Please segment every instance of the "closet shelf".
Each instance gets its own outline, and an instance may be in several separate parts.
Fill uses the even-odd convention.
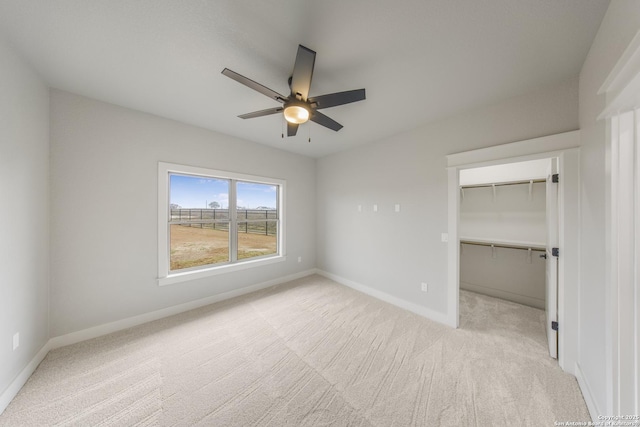
[[[485,245],[488,246],[494,245],[496,247],[505,247],[518,249],[546,250],[546,244],[542,242],[531,242],[511,240],[495,239],[475,238],[473,237],[461,236],[459,240],[461,244]]]
[[[460,185],[460,188],[464,189],[471,188],[479,188],[488,187],[501,186],[518,185],[536,183],[541,183],[546,182],[546,179],[532,179],[528,180],[510,181],[504,182],[488,183],[478,184],[474,184]]]

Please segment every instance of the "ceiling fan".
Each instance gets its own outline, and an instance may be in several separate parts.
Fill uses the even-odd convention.
[[[288,79],[290,90],[290,96],[284,96],[258,83],[227,68],[223,69],[222,74],[283,104],[279,107],[262,110],[237,116],[243,119],[247,119],[275,114],[282,112],[287,122],[287,136],[296,136],[299,125],[309,120],[338,132],[343,126],[339,123],[318,111],[318,110],[360,101],[365,99],[365,89],[360,89],[335,93],[313,97],[308,96],[314,68],[316,52],[303,46],[299,45],[292,75]]]

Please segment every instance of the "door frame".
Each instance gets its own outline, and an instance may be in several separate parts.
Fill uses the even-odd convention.
[[[607,394],[606,409],[596,408],[592,412],[612,414],[637,414],[640,409],[640,283],[640,219],[640,147],[640,115],[637,111],[640,107],[640,31],[638,31],[616,63],[598,91],[605,99],[605,106],[597,120],[606,120],[605,160],[605,237],[606,241],[605,286],[606,376]],[[635,122],[622,135],[619,127],[626,114],[633,114]],[[632,204],[625,204],[630,197],[634,199]]]
[[[560,256],[558,262],[558,345],[561,350],[557,361],[564,371],[575,375],[578,350],[579,315],[578,317],[580,243],[579,239],[580,171],[580,134],[578,130],[559,134],[504,144],[475,150],[447,155],[448,187],[448,244],[447,323],[457,328],[459,324],[459,238],[458,234],[460,213],[459,178],[459,170],[548,158],[558,158],[558,166],[560,175],[558,192],[559,228],[559,240]]]
[[[545,200],[546,225],[545,280],[545,318],[547,323],[545,325],[550,357],[557,359],[559,354],[558,331],[554,330],[552,326],[553,322],[558,320],[558,258],[553,255],[553,247],[560,247],[559,242],[559,193],[558,183],[554,183],[553,177],[555,173],[559,173],[557,158],[553,158],[548,163]]]

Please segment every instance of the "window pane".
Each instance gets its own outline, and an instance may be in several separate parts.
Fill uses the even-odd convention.
[[[237,235],[238,245],[237,258],[238,260],[268,255],[277,254],[277,221],[251,222],[239,222]]]
[[[170,227],[170,271],[220,263],[225,263],[229,261],[229,222],[217,223],[211,223],[215,220],[229,221],[228,206],[229,180],[198,176],[170,174],[170,221],[206,221],[210,223],[199,223],[178,225],[173,223]]]
[[[173,213],[179,209],[183,220],[210,219],[206,211],[214,209],[228,209],[229,180],[216,178],[171,174],[170,177],[170,206],[172,213],[172,220],[176,220]]]
[[[266,184],[238,181],[236,186],[237,198],[237,227],[238,245],[237,256],[238,260],[268,255],[277,254],[278,214],[278,186]]]
[[[239,181],[236,186],[237,196],[237,200],[238,220],[247,219],[253,219],[252,216],[256,215],[261,219],[268,215],[272,218],[277,218],[278,194],[276,185],[272,185]]]
[[[229,242],[228,223],[220,224],[216,224],[216,230],[211,223],[208,224],[170,225],[170,270],[175,270],[220,263],[224,263],[229,261]]]

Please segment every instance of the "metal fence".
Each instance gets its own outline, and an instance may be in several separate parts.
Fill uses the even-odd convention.
[[[228,209],[171,209],[170,222],[182,226],[200,228],[207,228],[224,231],[228,231],[230,217]],[[236,215],[238,226],[238,232],[252,233],[256,234],[273,235],[277,235],[277,224],[278,214],[277,210],[257,209],[238,209]]]

